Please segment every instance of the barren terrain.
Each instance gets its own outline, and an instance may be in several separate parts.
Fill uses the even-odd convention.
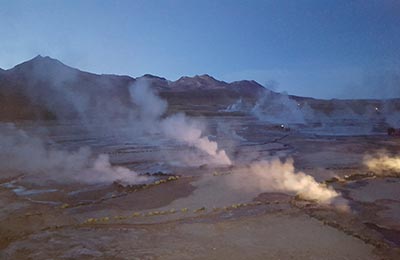
[[[24,176],[2,173],[1,186],[0,238],[1,256],[6,259],[92,259],[219,259],[229,257],[235,259],[264,259],[268,258],[291,259],[396,259],[399,255],[400,238],[398,189],[399,181],[396,177],[382,177],[370,175],[370,171],[361,163],[363,154],[383,147],[395,150],[400,148],[400,140],[381,135],[359,136],[331,136],[301,133],[301,129],[289,131],[273,130],[252,118],[209,118],[210,134],[215,134],[232,157],[237,159],[235,165],[227,167],[215,167],[204,165],[196,167],[172,166],[164,161],[169,150],[177,148],[165,146],[149,147],[143,144],[107,142],[97,137],[74,132],[73,126],[62,125],[63,132],[58,134],[60,125],[47,125],[58,144],[67,148],[89,144],[96,151],[110,154],[112,163],[128,166],[142,173],[160,171],[168,175],[156,177],[153,184],[135,189],[128,189],[111,184],[103,185],[31,183],[24,180]],[[342,195],[350,207],[346,210],[301,199],[291,192],[241,190],[229,184],[234,171],[253,161],[271,158],[277,154],[281,157],[294,157],[295,168],[314,176],[320,183],[331,179],[335,176],[344,180],[329,182]],[[233,141],[229,133],[216,133],[215,123],[222,121],[243,138]],[[159,184],[158,179],[168,180]],[[33,127],[24,123],[24,128]]]
[[[254,81],[223,82],[206,75],[182,78],[173,82],[151,75],[134,79],[127,76],[97,75],[70,68],[51,58],[39,56],[10,70],[0,70],[0,259],[363,259],[399,259],[400,255],[400,183],[400,138],[386,135],[386,127],[399,125],[400,100],[321,100],[286,95],[266,89]]]

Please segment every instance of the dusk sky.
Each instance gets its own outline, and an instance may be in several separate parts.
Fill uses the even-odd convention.
[[[39,54],[55,58],[70,66],[96,73],[126,74],[135,77],[148,73],[175,80],[184,75],[209,74],[220,80],[231,81],[245,79],[253,79],[264,85],[290,94],[323,98],[383,98],[400,97],[400,1],[295,1],[187,1],[149,1],[20,1],[0,0],[0,68],[8,69]]]

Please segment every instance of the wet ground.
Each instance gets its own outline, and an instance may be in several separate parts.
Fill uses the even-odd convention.
[[[228,167],[208,166],[205,159],[196,157],[196,163],[191,165],[193,149],[162,138],[155,138],[130,141],[117,139],[111,135],[95,135],[82,132],[79,126],[71,124],[49,124],[45,127],[58,146],[68,150],[83,146],[90,146],[95,153],[108,153],[113,164],[126,166],[140,173],[164,173],[154,176],[154,182],[144,186],[124,187],[114,184],[89,185],[76,183],[66,184],[47,182],[32,182],[21,173],[1,172],[0,189],[0,258],[5,259],[247,259],[400,259],[400,221],[399,178],[378,176],[367,169],[363,164],[364,155],[384,148],[390,151],[400,151],[400,140],[382,135],[367,135],[354,129],[343,131],[338,136],[324,130],[293,126],[289,132],[277,126],[268,125],[247,117],[205,118],[209,126],[207,133],[210,139],[217,140],[236,164]],[[274,158],[293,158],[295,168],[313,176],[320,182],[326,182],[342,195],[349,208],[345,210],[332,206],[304,200],[294,194],[273,190],[240,190],[230,184],[234,170],[245,168],[249,163]],[[28,123],[23,123],[22,128],[34,128]]]

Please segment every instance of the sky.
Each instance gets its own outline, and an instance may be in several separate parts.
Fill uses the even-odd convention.
[[[32,1],[0,0],[0,68],[8,69],[39,54],[55,58],[70,66],[94,73],[119,74],[137,77],[147,73],[175,80],[184,75],[189,76],[208,74],[218,79],[229,82],[242,79],[254,80],[277,91],[296,95],[320,98],[385,98],[400,97],[400,1],[395,0],[331,1],[278,0],[274,1],[240,0],[192,0],[94,1],[82,0],[50,1],[38,0]]]

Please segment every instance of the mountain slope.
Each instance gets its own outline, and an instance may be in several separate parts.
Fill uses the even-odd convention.
[[[210,102],[216,105],[215,110],[224,107],[242,96],[254,101],[259,92],[265,90],[262,86],[254,82],[236,82],[231,84],[217,80],[207,75],[188,77],[183,77],[174,82],[169,81],[163,78],[147,74],[135,79],[129,76],[101,75],[85,72],[68,66],[55,59],[48,57],[39,56],[22,63],[9,70],[5,70],[0,73],[0,119],[12,120],[17,119],[52,119],[56,118],[65,119],[75,118],[83,112],[90,117],[91,107],[95,113],[100,107],[109,110],[113,110],[115,106],[131,106],[129,88],[136,80],[144,81],[159,92],[162,97],[168,100],[171,110],[191,110],[184,105],[192,106],[203,105],[210,105]]]
[[[133,83],[134,79],[126,76],[104,75],[98,75],[82,71],[69,67],[54,59],[47,57],[38,56],[30,60],[20,64],[11,69],[4,71],[0,75],[0,100],[2,104],[0,108],[0,118],[30,119],[35,118],[53,118],[57,117],[66,118],[74,118],[80,112],[79,109],[90,104],[96,106],[101,104],[111,106],[111,102],[107,102],[107,100],[117,100],[122,103],[129,104],[129,94],[127,86]]]
[[[79,117],[85,120],[102,117],[103,112],[116,118],[127,119],[127,110],[134,109],[129,88],[136,82],[141,82],[136,85],[147,84],[157,91],[162,98],[167,100],[169,105],[169,113],[182,111],[192,115],[244,114],[248,114],[255,105],[265,110],[296,109],[304,107],[323,113],[328,116],[339,111],[349,111],[360,114],[369,113],[377,107],[379,113],[383,107],[389,107],[394,111],[400,111],[400,98],[387,101],[377,100],[321,100],[310,98],[287,95],[270,91],[254,81],[245,80],[229,83],[218,80],[209,75],[198,75],[191,77],[184,76],[175,81],[170,81],[164,78],[148,74],[135,78],[127,76],[109,75],[100,75],[82,71],[68,66],[55,59],[48,57],[37,56],[8,70],[0,70],[0,120],[43,119],[74,119]],[[244,109],[232,111],[226,109],[237,103]]]

